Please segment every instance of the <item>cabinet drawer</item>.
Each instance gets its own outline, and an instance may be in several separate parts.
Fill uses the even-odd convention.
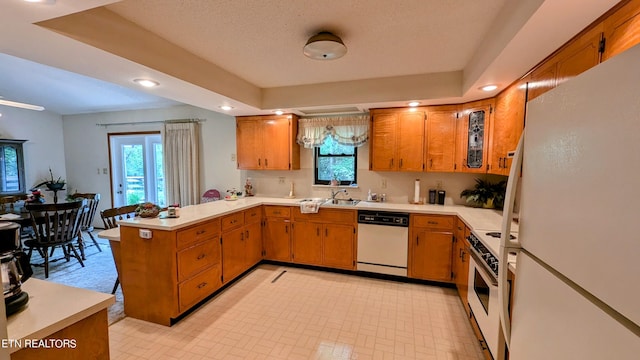
[[[247,224],[251,224],[256,222],[260,222],[262,217],[262,210],[261,206],[258,206],[244,211],[244,223]]]
[[[323,208],[319,209],[318,213],[301,213],[300,208],[293,208],[293,214],[294,220],[313,221],[327,223],[356,224],[356,210],[351,210],[333,209]]]
[[[240,211],[229,215],[223,216],[221,220],[222,224],[221,226],[223,232],[232,229],[242,226],[244,223],[244,212]]]
[[[412,227],[419,227],[436,229],[440,229],[453,230],[454,226],[454,216],[442,215],[412,215],[411,218],[410,223]]]
[[[191,307],[218,289],[221,285],[221,274],[220,265],[215,265],[192,278],[178,285],[179,297],[179,304],[180,312],[183,312]]]
[[[265,206],[264,208],[264,212],[266,217],[288,218],[290,218],[291,214],[291,207],[285,206]]]
[[[212,220],[208,220],[207,222],[187,229],[181,230],[177,232],[177,248],[181,249],[208,239],[218,238],[220,234],[220,217]]]
[[[181,251],[177,254],[178,280],[180,282],[185,280],[207,267],[220,263],[221,254],[220,253],[220,242],[216,239],[199,244]]]

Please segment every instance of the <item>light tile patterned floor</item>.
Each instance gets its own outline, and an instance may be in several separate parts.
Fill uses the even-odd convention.
[[[394,282],[311,270],[270,265],[262,265],[222,293],[173,326],[167,327],[130,318],[126,318],[110,326],[110,343],[111,359],[358,359],[482,359],[482,355],[455,289]],[[287,271],[275,282],[271,281],[283,271]]]

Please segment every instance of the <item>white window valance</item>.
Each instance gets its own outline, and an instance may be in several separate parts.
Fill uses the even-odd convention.
[[[298,122],[299,126],[298,128],[297,143],[307,148],[318,147],[322,145],[327,136],[331,136],[335,141],[342,145],[349,145],[358,147],[364,144],[368,140],[369,134],[369,115],[356,115],[354,116],[336,116],[326,117],[300,118]]]

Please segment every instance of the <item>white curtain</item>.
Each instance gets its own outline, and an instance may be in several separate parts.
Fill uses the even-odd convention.
[[[199,146],[200,130],[198,122],[165,123],[164,130],[164,141],[163,145],[164,153],[164,166],[166,185],[167,204],[179,204],[182,206],[197,204],[200,198],[199,173]]]
[[[341,145],[349,145],[358,147],[364,144],[368,140],[369,134],[369,115],[356,115],[350,116],[347,115],[343,116],[300,118],[297,139],[297,143],[307,148],[320,147],[328,135],[330,136]]]

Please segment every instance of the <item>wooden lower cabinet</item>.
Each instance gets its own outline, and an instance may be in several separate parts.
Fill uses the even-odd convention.
[[[291,207],[287,206],[264,206],[264,214],[265,216],[263,232],[264,254],[264,258],[270,260],[286,262],[291,262],[292,247],[291,246]]]
[[[222,263],[220,257],[220,237],[221,225],[220,218],[210,219],[190,227],[174,231],[152,230],[152,238],[146,239],[139,237],[139,228],[120,225],[120,250],[121,260],[119,270],[119,277],[124,297],[124,308],[127,316],[164,325],[171,325],[171,321],[218,289],[221,284]]]
[[[418,215],[412,214],[410,220],[409,267],[408,276],[414,278],[445,282],[451,282],[453,278],[452,256],[454,243],[453,228],[454,216],[432,215]]]
[[[470,230],[458,217],[455,230],[455,250],[453,254],[454,256],[454,278],[458,293],[464,306],[467,315],[469,315],[470,311],[467,298],[468,292],[468,282],[470,247],[468,240],[466,239],[470,232]]]
[[[223,282],[227,283],[232,280],[257,263],[262,260],[263,247],[262,242],[261,215],[257,217],[256,213],[262,207],[257,207],[228,215],[222,217],[222,227],[228,229],[222,233],[222,274]]]
[[[107,313],[107,309],[103,309],[98,312],[77,321],[45,338],[54,340],[67,339],[71,339],[75,341],[76,347],[63,347],[53,349],[49,347],[41,347],[23,348],[9,355],[11,360],[39,360],[43,359],[52,360],[84,360],[88,359],[97,360],[106,360],[110,359],[109,348],[109,335]]]
[[[226,283],[233,279],[244,271],[245,257],[245,253],[244,228],[238,228],[222,234],[222,242],[223,282]]]
[[[294,263],[298,263],[312,265],[322,265],[322,237],[321,233],[322,229],[322,224],[313,222],[295,222],[293,225],[292,240],[292,248],[293,252],[292,259]]]
[[[292,261],[296,263],[345,269],[355,271],[356,247],[356,210],[326,209],[320,209],[317,214],[302,214],[298,208],[294,208],[293,212],[292,235]]]
[[[339,268],[353,270],[355,267],[355,250],[354,225],[326,224],[323,227],[324,233],[323,235],[322,264],[328,267]]]

